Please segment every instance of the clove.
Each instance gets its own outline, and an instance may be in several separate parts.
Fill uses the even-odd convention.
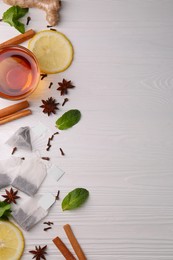
[[[29,25],[30,20],[31,22],[31,17],[27,17],[27,20],[26,25]]]
[[[48,157],[41,157],[41,159],[49,161],[51,159]]]
[[[70,100],[67,98],[65,98],[62,104],[63,107],[66,103],[67,102]]]
[[[13,155],[17,150],[17,147],[14,147],[11,154]]]
[[[55,195],[55,200],[59,200],[60,190],[58,190],[56,197]]]
[[[47,74],[40,74],[41,78],[42,81],[46,76],[47,78]]]
[[[59,148],[60,151],[62,156],[66,155],[65,154],[63,150],[61,149],[63,148]]]
[[[54,82],[50,82],[50,84],[48,88],[50,89],[52,87],[53,83]]]
[[[45,230],[43,231],[46,231],[50,229],[52,229],[52,227],[48,227],[43,229]]]

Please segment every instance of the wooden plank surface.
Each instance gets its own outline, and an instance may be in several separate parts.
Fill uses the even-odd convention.
[[[65,72],[45,78],[29,99],[34,115],[0,127],[0,153],[2,157],[8,155],[9,151],[4,152],[4,142],[19,127],[27,125],[33,126],[37,124],[38,120],[49,127],[51,132],[55,131],[55,120],[64,112],[72,108],[80,108],[82,115],[82,120],[77,126],[57,137],[57,144],[53,146],[49,154],[44,151],[44,143],[35,144],[42,156],[50,155],[53,162],[57,163],[66,173],[58,183],[44,183],[39,192],[43,194],[48,191],[56,193],[57,189],[61,190],[61,199],[72,189],[78,187],[86,187],[90,192],[90,198],[84,207],[74,212],[61,212],[60,201],[52,208],[49,215],[46,219],[54,222],[54,228],[46,233],[43,230],[43,223],[39,224],[29,232],[24,232],[26,241],[26,248],[22,260],[32,258],[28,252],[36,245],[48,244],[48,259],[53,260],[63,258],[50,240],[58,235],[70,247],[63,229],[63,224],[70,223],[88,258],[92,260],[166,260],[173,259],[173,153],[173,38],[172,34],[173,22],[173,0],[167,0],[82,0],[65,0],[61,13],[61,21],[56,29],[66,34],[72,41],[75,51],[75,57],[72,66]],[[72,80],[76,88],[70,91],[69,97],[70,101],[60,110],[56,116],[48,117],[40,112],[41,100],[51,96],[56,97],[60,104],[63,100],[56,91],[57,85],[63,78]],[[28,29],[40,30],[45,29],[47,24],[42,11],[32,9],[29,14],[32,18]],[[4,23],[0,23],[0,42],[7,40],[13,35],[17,35],[17,31]],[[0,99],[0,109],[15,102]],[[9,7],[1,3],[0,16]],[[66,156],[62,157],[59,152],[59,146],[64,149]],[[54,82],[52,89],[47,89],[50,81]]]

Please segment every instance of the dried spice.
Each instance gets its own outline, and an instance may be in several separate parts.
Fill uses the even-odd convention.
[[[62,104],[63,107],[69,100],[68,98],[65,98]]]
[[[49,139],[49,142],[53,140],[54,136],[53,134]]]
[[[20,198],[21,197],[17,196],[18,190],[14,191],[11,187],[10,191],[9,191],[5,189],[6,195],[2,195],[3,198],[4,196],[5,200],[4,201],[10,204],[11,203],[15,203],[16,205],[16,200]]]
[[[76,86],[72,85],[71,81],[72,80],[68,81],[64,79],[63,80],[62,82],[58,82],[58,83],[60,87],[56,89],[61,92],[61,96],[62,95],[68,94],[68,89],[74,88]]]
[[[52,87],[53,83],[54,82],[50,82],[50,84],[48,88],[50,89]]]
[[[28,16],[27,19],[26,25],[29,25],[30,20],[31,22],[31,17]]]
[[[49,151],[51,147],[51,144],[50,143],[53,139],[55,135],[59,134],[59,132],[55,132],[50,138],[48,138],[47,146],[46,150]]]
[[[47,74],[42,74],[44,73],[40,74],[41,78],[42,81],[46,76],[47,78]]]
[[[54,225],[54,223],[49,221],[47,222],[42,223],[45,224],[49,226]]]
[[[11,154],[12,155],[17,151],[17,147],[14,147]]]
[[[59,200],[60,190],[58,190],[57,195],[55,197],[56,200]]]
[[[47,245],[45,245],[45,246],[41,248],[41,246],[35,246],[35,250],[32,250],[28,252],[34,255],[32,259],[36,258],[34,259],[39,260],[43,259],[46,260],[45,254],[47,254],[46,249],[47,249]]]
[[[56,29],[50,28],[50,30],[54,31],[58,31]]]
[[[52,229],[52,227],[48,227],[43,229],[45,230],[43,231],[46,231],[50,229]]]
[[[53,135],[50,137],[52,138],[48,138],[47,149],[45,150],[49,151],[51,147],[50,141],[53,140]]]
[[[51,138],[48,138],[47,146],[51,145],[50,144]]]
[[[48,157],[41,157],[41,159],[49,161],[51,159]]]
[[[56,114],[56,110],[60,109],[58,107],[59,103],[56,103],[56,100],[51,97],[46,100],[42,100],[43,105],[39,106],[42,108],[43,108],[43,113],[48,114],[48,117],[51,113]]]
[[[65,154],[63,150],[61,149],[63,148],[59,148],[60,151],[62,156],[66,155]]]
[[[52,145],[47,145],[49,146],[45,149],[48,151],[50,150],[51,146]]]

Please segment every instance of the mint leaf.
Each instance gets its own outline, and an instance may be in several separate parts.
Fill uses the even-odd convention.
[[[6,202],[0,202],[0,219],[7,220],[10,215],[11,215],[11,205]]]
[[[87,190],[83,188],[77,188],[68,193],[66,197],[63,199],[62,203],[62,207],[63,211],[65,210],[69,210],[77,208],[81,206],[87,199],[89,195],[89,194],[88,190]]]
[[[79,110],[75,109],[74,110],[70,110],[65,113],[56,121],[56,125],[58,129],[63,130],[67,129],[78,123],[81,117],[81,114]]]
[[[19,32],[23,33],[25,32],[25,28],[24,24],[17,20],[19,19],[24,16],[25,16],[25,15],[28,11],[30,9],[26,8],[22,8],[17,6],[13,6],[11,7],[5,12],[4,13],[2,18],[4,22],[5,22],[16,28]]]

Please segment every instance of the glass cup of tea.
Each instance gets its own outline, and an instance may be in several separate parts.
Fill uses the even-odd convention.
[[[24,98],[31,94],[36,88],[39,82],[40,78],[40,71],[38,62],[36,58],[33,53],[26,48],[18,45],[11,45],[0,48],[0,97],[12,100],[19,100]]]

